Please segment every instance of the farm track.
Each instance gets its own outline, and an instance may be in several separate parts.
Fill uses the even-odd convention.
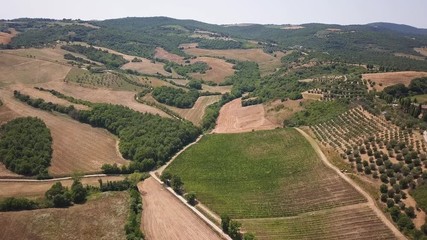
[[[330,163],[320,148],[317,144],[315,140],[302,130],[298,128],[295,129],[302,134],[309,142],[317,153],[324,164],[328,167],[333,170],[343,179],[351,185],[361,194],[365,197],[368,201],[369,206],[383,223],[389,228],[398,239],[407,239],[385,215],[376,205],[374,199],[357,184],[350,179],[349,177],[344,174],[337,168]]]

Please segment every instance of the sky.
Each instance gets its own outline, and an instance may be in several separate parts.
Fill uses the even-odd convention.
[[[181,19],[192,19],[215,24],[255,23],[268,24],[292,24],[311,23],[360,24],[375,22],[388,22],[411,25],[417,27],[427,28],[427,0],[296,0],[292,1],[286,0],[214,0],[210,1],[192,0],[157,0],[151,1],[139,0],[14,0],[12,1],[5,1],[0,9],[0,19],[10,19],[22,17],[36,17],[60,19],[67,18],[89,20],[98,20],[127,17],[139,17],[164,16]]]

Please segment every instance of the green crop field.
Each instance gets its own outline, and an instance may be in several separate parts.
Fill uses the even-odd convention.
[[[427,94],[423,94],[425,95],[417,95],[411,98],[413,99],[417,99],[418,103],[427,104]]]
[[[305,214],[302,216],[286,218],[256,219],[246,219],[238,220],[242,223],[243,228],[249,230],[254,233],[258,240],[301,239],[361,239],[360,236],[364,239],[395,239],[393,234],[372,211],[368,206],[358,206],[350,209],[334,209],[315,213]]]
[[[277,130],[235,134],[217,134],[204,136],[202,140],[181,154],[166,170],[181,177],[186,191],[195,191],[198,199],[218,214],[227,214],[234,218],[249,218],[293,216],[301,213],[360,203],[365,201],[361,195],[331,170],[324,166],[309,143],[295,129],[277,129]]]

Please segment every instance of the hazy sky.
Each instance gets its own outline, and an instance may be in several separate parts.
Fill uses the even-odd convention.
[[[288,23],[292,24],[318,22],[323,23],[354,24],[362,24],[381,21],[405,24],[427,28],[427,0],[319,0],[220,0],[205,1],[195,0],[109,0],[14,0],[10,1],[4,1],[0,10],[0,19],[9,19],[21,17],[37,17],[61,19],[68,18],[89,20],[128,17],[166,16],[181,19],[193,19],[211,23],[268,23],[283,24]]]

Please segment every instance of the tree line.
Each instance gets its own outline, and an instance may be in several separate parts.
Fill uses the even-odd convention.
[[[199,97],[199,92],[196,90],[185,91],[185,90],[179,88],[175,88],[164,86],[160,87],[153,90],[152,95],[158,102],[173,106],[180,108],[192,108]]]
[[[118,68],[128,62],[127,60],[123,58],[123,56],[115,54],[110,53],[106,50],[97,49],[92,46],[88,47],[81,45],[64,45],[60,47],[67,51],[68,51],[85,55],[87,57],[91,60],[103,63],[104,64],[109,68]]]
[[[6,167],[8,169],[16,173],[28,176],[36,176],[39,178],[48,178],[49,176],[47,169],[50,165],[52,154],[52,139],[50,131],[42,120],[34,117],[27,117],[23,118],[17,118],[5,124],[0,127],[0,160]]]
[[[99,127],[104,128],[120,138],[119,149],[124,158],[132,160],[135,162],[132,166],[142,171],[147,171],[158,165],[162,165],[164,163],[184,146],[194,141],[200,133],[200,129],[197,128],[189,122],[175,119],[163,118],[159,116],[146,113],[140,113],[120,105],[104,104],[93,104],[92,110],[77,110],[73,107],[64,107],[58,104],[47,103],[42,99],[32,99],[29,95],[22,94],[18,91],[14,91],[14,96],[18,99],[34,107],[49,111],[57,111],[69,115],[76,120],[89,124],[94,127]]]

